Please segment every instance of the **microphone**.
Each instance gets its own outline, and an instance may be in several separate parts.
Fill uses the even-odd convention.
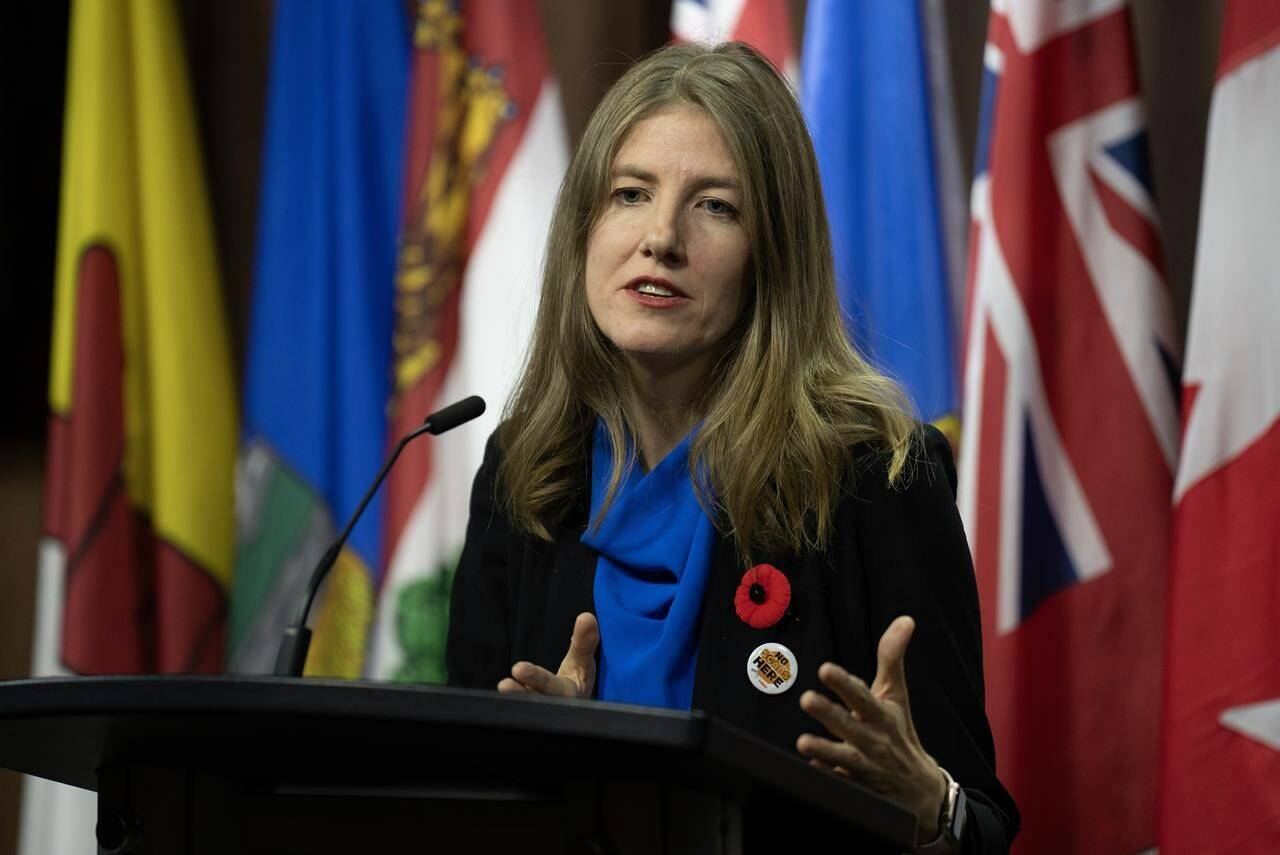
[[[302,676],[312,632],[306,626],[310,608],[325,577],[334,564],[354,525],[402,451],[410,441],[425,433],[438,435],[476,418],[484,412],[486,407],[484,400],[478,396],[471,396],[429,415],[422,424],[400,439],[337,540],[333,542],[316,565],[293,624],[285,628],[274,666],[274,676]]]

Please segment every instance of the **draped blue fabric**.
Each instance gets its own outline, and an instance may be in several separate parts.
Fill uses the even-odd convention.
[[[687,710],[691,707],[698,646],[698,628],[717,529],[698,503],[688,470],[689,450],[696,429],[647,474],[631,464],[607,514],[597,527],[593,524],[603,503],[612,465],[612,453],[603,424],[597,425],[593,443],[591,521],[581,540],[599,553],[594,584],[595,607],[601,634],[600,670],[596,681],[600,700]]]

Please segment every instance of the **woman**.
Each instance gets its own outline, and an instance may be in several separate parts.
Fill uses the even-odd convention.
[[[635,65],[608,93],[592,116],[561,189],[551,229],[539,311],[527,365],[476,479],[466,543],[454,583],[447,661],[452,685],[706,710],[888,796],[917,813],[919,851],[1006,852],[1018,825],[1016,807],[993,773],[994,749],[983,706],[979,616],[974,578],[954,500],[954,466],[942,435],[913,421],[900,390],[853,351],[843,331],[816,162],[795,98],[773,68],[748,46],[666,47]]]

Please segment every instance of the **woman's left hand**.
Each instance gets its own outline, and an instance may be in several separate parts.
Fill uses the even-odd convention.
[[[797,739],[797,749],[816,766],[839,773],[912,810],[918,818],[917,843],[927,842],[938,836],[937,821],[948,786],[940,768],[920,744],[911,716],[904,669],[905,652],[915,627],[913,619],[902,615],[893,621],[880,639],[877,652],[877,674],[871,686],[830,661],[822,664],[818,672],[819,680],[841,700],[839,704],[812,689],[800,697],[801,708],[824,726],[835,739],[803,734]]]

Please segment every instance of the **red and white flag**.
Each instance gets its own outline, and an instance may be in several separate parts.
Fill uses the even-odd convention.
[[[1162,269],[1146,150],[1146,127],[1126,0],[995,0],[985,54],[983,109],[973,190],[959,501],[974,558],[983,616],[987,706],[997,745],[998,771],[1017,800],[1024,818],[1019,850],[1032,853],[1132,853],[1155,839],[1163,622],[1171,490],[1178,443],[1176,331]]]
[[[671,30],[675,41],[717,43],[723,41],[740,41],[751,45],[773,63],[794,85],[798,79],[798,64],[787,0],[675,0],[672,4]]]
[[[544,245],[557,190],[568,162],[568,146],[558,88],[545,53],[536,0],[465,0],[455,4],[421,2],[415,28],[404,204],[395,287],[394,396],[390,406],[391,441],[411,431],[429,412],[476,393],[489,404],[484,416],[458,430],[410,444],[386,480],[386,559],[365,671],[374,677],[442,683],[450,581],[465,535],[471,485],[523,357],[536,310]]]
[[[1280,245],[1276,225],[1280,215],[1280,5],[1271,0],[1228,0],[1209,124],[1197,252],[1183,383],[1183,440],[1175,488],[1164,741],[1159,840],[1161,853],[1280,853]]]

